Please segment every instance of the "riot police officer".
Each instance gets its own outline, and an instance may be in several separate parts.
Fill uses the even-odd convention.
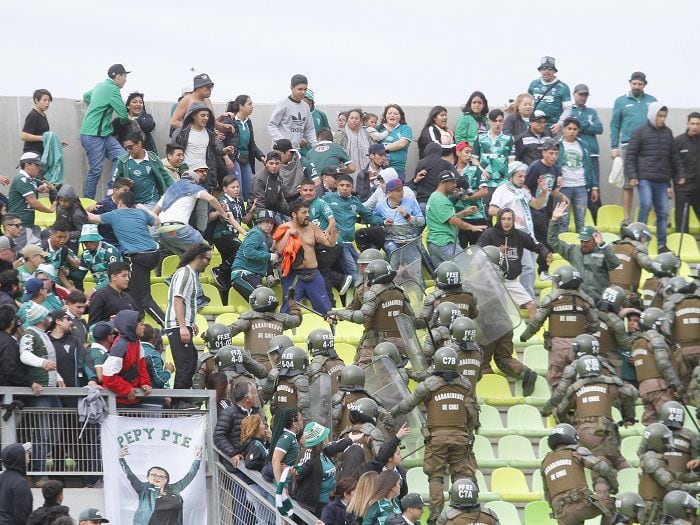
[[[261,390],[261,397],[265,402],[270,401],[270,412],[273,416],[277,408],[298,408],[305,420],[312,420],[309,410],[311,402],[309,394],[309,381],[307,374],[309,362],[307,353],[299,347],[293,346],[284,350],[281,355],[278,367],[270,370],[267,378]]]
[[[614,269],[609,271],[610,284],[619,287],[624,291],[626,306],[637,308],[641,308],[641,302],[638,291],[642,269],[652,272],[652,260],[649,256],[646,244],[652,239],[652,234],[647,225],[640,222],[635,222],[628,225],[622,225],[620,231],[620,239],[610,244],[620,264]]]
[[[651,307],[661,308],[664,300],[663,291],[669,278],[675,277],[680,267],[680,261],[672,252],[668,252],[657,255],[652,261],[651,272],[653,275],[644,282],[641,292],[642,300],[642,307],[645,309]]]
[[[366,268],[369,263],[375,260],[386,260],[383,254],[380,250],[373,248],[369,248],[364,250],[359,254],[357,262],[358,268],[358,273],[361,277],[360,282],[356,284],[351,303],[346,308],[349,310],[359,310],[362,306],[362,298],[364,293],[367,288],[367,277]]]
[[[686,280],[684,277],[678,276],[671,279],[665,289],[666,298],[662,309],[667,313],[671,327],[671,338],[673,342],[679,345],[688,373],[682,380],[687,381],[688,375],[700,362],[700,295],[697,291],[697,286],[695,282]]]
[[[676,401],[668,401],[661,406],[659,413],[659,420],[669,428],[673,435],[673,446],[664,453],[671,471],[676,479],[687,482],[700,481],[700,474],[688,470],[688,463],[696,458],[700,448],[700,438],[697,433],[684,427],[685,417],[685,410],[682,404]]]
[[[311,331],[307,339],[307,348],[313,358],[308,371],[309,381],[313,382],[316,375],[324,373],[329,375],[332,382],[331,389],[333,395],[337,392],[338,378],[345,365],[344,361],[336,354],[334,343],[335,341],[334,336],[330,330],[322,328],[318,328]]]
[[[414,391],[391,410],[392,417],[408,413],[421,403],[425,405],[427,416],[427,426],[423,430],[426,446],[425,458],[423,469],[428,477],[430,498],[430,516],[428,522],[434,524],[444,505],[443,484],[445,473],[449,472],[454,482],[457,478],[473,476],[474,471],[468,457],[473,443],[473,434],[469,433],[468,428],[474,428],[470,409],[472,384],[457,372],[457,353],[453,348],[443,347],[435,352],[433,362],[433,372],[431,376],[417,385]]]
[[[216,356],[220,349],[231,344],[231,338],[228,327],[220,323],[214,323],[202,334],[202,338],[205,344],[205,351],[198,354],[198,365],[193,377],[193,388],[198,389],[204,389],[209,375],[217,371],[216,362]]]
[[[254,382],[255,378],[260,379],[265,379],[268,374],[267,370],[259,363],[251,357],[249,353],[244,349],[229,345],[219,350],[215,359],[215,371],[224,372],[232,386],[244,381],[249,382]],[[206,376],[202,376],[202,378],[206,385]]]
[[[244,331],[244,346],[251,353],[252,357],[265,367],[269,371],[272,366],[267,355],[268,343],[274,336],[282,334],[284,330],[297,327],[301,324],[302,319],[301,310],[293,299],[289,300],[290,314],[276,312],[279,302],[273,290],[265,287],[258,287],[250,293],[249,302],[252,310],[244,311],[229,329],[232,337],[239,333]]]
[[[582,283],[581,274],[572,266],[565,265],[558,268],[552,275],[553,284],[556,288],[545,297],[533,318],[528,321],[527,327],[519,339],[524,342],[534,335],[541,327],[546,319],[549,319],[548,332],[545,332],[545,346],[549,352],[547,379],[553,390],[560,381],[564,367],[574,359],[570,344],[576,336],[583,333],[594,334],[599,328],[599,320],[593,301],[589,296],[579,289]]]
[[[478,314],[476,298],[470,290],[467,283],[463,283],[460,268],[453,261],[444,261],[438,265],[435,271],[436,280],[435,281],[436,289],[425,297],[424,302],[424,306],[420,317],[427,323],[429,328],[433,328],[435,323],[434,312],[435,308],[445,301],[449,301],[457,305],[460,311],[460,315],[474,319]]]
[[[381,341],[389,341],[396,345],[401,354],[405,354],[404,343],[396,324],[396,318],[399,314],[404,313],[414,320],[414,314],[404,292],[393,281],[396,274],[388,262],[381,260],[376,260],[369,263],[365,271],[367,275],[369,287],[364,293],[362,299],[362,307],[358,310],[341,309],[330,311],[329,316],[364,325],[364,332],[362,344],[358,348],[355,360],[356,364],[364,365],[370,362],[373,347]]]
[[[405,367],[409,360],[404,356],[400,355],[398,348],[393,342],[385,341],[375,346],[372,352],[372,360],[374,361],[385,356],[390,358],[396,366],[401,378],[405,384],[408,384],[409,378],[407,371]]]
[[[365,461],[368,462],[375,458],[385,441],[384,435],[378,427],[379,410],[379,406],[375,400],[368,397],[355,400],[349,407],[350,408],[349,417],[349,425],[340,431],[339,436],[340,439],[347,437],[353,433],[361,433],[363,438],[354,442],[362,447],[365,455]]]
[[[643,525],[650,525],[658,523],[662,510],[662,501],[668,491],[675,490],[683,490],[693,494],[700,492],[700,483],[684,483],[675,479],[663,454],[673,446],[673,436],[669,428],[662,423],[653,423],[645,428],[639,450],[641,475],[639,481],[639,494],[644,499],[645,507],[643,519],[639,522]]]
[[[482,508],[478,501],[479,490],[477,484],[471,479],[467,478],[464,478],[453,481],[450,491],[449,509],[444,510],[437,519],[437,525],[467,525],[471,524],[488,525],[501,525],[498,517],[493,511],[487,508]]]
[[[624,290],[617,286],[610,286],[604,290],[597,306],[600,325],[600,330],[595,334],[600,345],[600,353],[614,365],[618,376],[622,377],[623,364],[630,355],[630,339],[626,329],[624,320],[618,315],[626,300]]]
[[[541,470],[545,499],[550,505],[559,525],[582,524],[586,520],[601,515],[610,516],[612,508],[606,506],[599,495],[617,491],[616,471],[592,454],[590,450],[580,445],[576,431],[570,424],[560,423],[553,428],[548,439],[548,445],[551,450],[542,461]],[[595,476],[595,493],[589,490],[584,471],[587,467]]]
[[[613,522],[615,524],[622,524],[629,525],[638,523],[641,515],[645,507],[644,501],[639,494],[632,492],[625,492],[617,494],[615,502],[615,508],[617,513]]]
[[[430,332],[429,336],[425,340],[423,346],[423,352],[429,363],[433,356],[437,349],[446,345],[450,340],[450,327],[455,318],[462,316],[460,308],[453,301],[442,301],[434,310],[434,315],[429,328]]]
[[[664,497],[662,504],[662,511],[664,518],[663,523],[674,525],[697,525],[698,521],[698,511],[700,504],[696,499],[686,492],[679,490],[674,490],[667,493]]]
[[[283,351],[295,345],[289,336],[283,334],[275,336],[269,340],[267,352],[269,363],[272,368],[276,368],[280,357]]]
[[[663,336],[668,334],[668,317],[661,309],[650,307],[642,313],[639,324],[640,329],[633,337],[631,350],[644,408],[642,423],[649,424],[658,420],[658,412],[663,404],[681,394],[680,390],[682,385],[677,372],[671,360],[671,349]]]

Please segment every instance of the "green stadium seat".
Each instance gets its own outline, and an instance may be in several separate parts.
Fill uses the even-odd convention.
[[[219,290],[214,285],[206,283],[201,283],[201,288],[204,295],[210,298],[210,303],[200,309],[200,312],[205,315],[216,315],[234,311],[234,307],[230,306],[224,306],[222,302]]]
[[[543,498],[543,493],[534,493],[529,490],[524,474],[521,470],[510,467],[503,467],[493,470],[491,477],[491,490],[499,492],[503,500],[519,502],[526,502],[539,500]]]
[[[601,235],[603,239],[606,243],[611,243],[616,241],[620,239],[620,236],[614,233],[602,231]]]
[[[622,455],[632,467],[639,467],[639,458],[637,452],[641,442],[641,436],[635,435],[626,437],[622,440],[620,448]]]
[[[540,344],[544,344],[544,326],[536,333],[525,342],[520,341],[520,335],[523,333],[527,326],[526,320],[523,320],[518,326],[513,329],[513,336],[512,340],[515,347],[527,347],[531,345]]]
[[[589,519],[584,522],[584,525],[600,525],[602,518],[602,516],[597,516],[597,517]]]
[[[559,234],[559,239],[569,244],[580,244],[580,240],[578,238],[578,233],[577,233],[573,231],[569,231],[567,232],[563,232]]]
[[[500,500],[501,499],[500,495],[496,492],[490,492],[486,480],[483,474],[480,470],[476,470],[475,475],[476,480],[479,490],[479,494],[478,501],[482,503],[484,502]]]
[[[363,326],[358,324],[347,321],[341,321],[337,324],[336,329],[335,340],[357,346],[363,333]]]
[[[597,216],[597,222],[598,228],[602,231],[614,233],[619,233],[620,229],[620,224],[624,219],[624,211],[622,206],[618,205],[602,205],[598,211]]]
[[[529,405],[539,406],[543,406],[550,397],[551,393],[549,385],[545,377],[539,376],[536,379],[535,388],[532,395],[525,398],[525,402]],[[522,396],[522,381],[515,382],[515,392],[516,396]]]
[[[690,263],[696,263],[700,262],[700,251],[698,248],[697,242],[693,236],[687,233],[683,234],[683,242],[680,253],[678,249],[680,245],[681,237],[681,233],[673,233],[667,236],[667,247],[673,251],[683,262]]]
[[[476,390],[477,396],[489,405],[504,406],[510,406],[523,403],[525,399],[521,396],[517,397],[512,395],[508,381],[502,376],[494,374],[488,374],[481,379],[477,384]]]
[[[544,376],[548,369],[548,353],[543,345],[532,345],[525,348],[523,356],[523,364],[533,370],[538,374]]]
[[[420,494],[426,501],[429,499],[429,484],[427,475],[423,471],[422,467],[415,467],[407,470],[406,475],[406,482],[408,487],[410,487],[410,491]]]
[[[169,255],[163,260],[161,268],[161,276],[168,277],[172,275],[178,267],[180,260],[179,256],[175,255]]]
[[[487,468],[495,468],[508,466],[508,462],[504,459],[495,457],[493,451],[491,443],[486,437],[478,434],[474,436],[473,450],[477,463],[478,467],[482,469]]]
[[[619,492],[637,492],[639,483],[639,469],[632,467],[619,470],[617,476],[619,488]]]
[[[524,513],[524,525],[556,525],[557,521],[550,517],[551,508],[546,501],[534,501],[529,503],[525,506]]]
[[[531,490],[534,494],[534,492],[544,492],[543,487],[543,481],[540,468],[535,469],[531,475]]]
[[[229,307],[233,307],[233,310],[239,313],[250,309],[250,306],[247,300],[240,295],[234,288],[230,288],[228,294],[228,299],[227,304]]]
[[[686,405],[688,410],[685,415],[684,424],[683,426],[693,432],[698,432],[698,427],[696,424],[695,418],[690,417],[696,413],[696,407],[691,405]],[[691,413],[689,415],[688,411]]]
[[[494,512],[498,517],[500,523],[511,525],[522,525],[517,509],[513,504],[506,501],[493,501],[485,504],[484,506]]]
[[[511,434],[511,430],[507,428],[504,428],[500,414],[497,408],[483,403],[480,407],[479,421],[480,425],[478,432],[481,436],[490,437],[499,437]]]
[[[536,407],[528,405],[515,405],[508,409],[506,426],[513,432],[520,436],[533,437],[542,437],[548,435],[550,431],[545,428],[542,417]]]
[[[347,364],[352,364],[354,360],[356,352],[356,347],[347,343],[339,342],[335,342],[335,348],[336,352],[341,359]]]
[[[500,438],[498,445],[498,457],[499,461],[505,460],[508,466],[522,469],[525,468],[536,468],[540,466],[541,462],[535,456],[529,439],[521,435],[511,435]]]
[[[220,314],[216,317],[215,322],[223,324],[229,326],[235,322],[238,318],[240,316],[236,313],[230,312]]]
[[[575,225],[574,213],[573,208],[570,208],[569,219],[570,217],[568,231],[571,232],[576,232]],[[589,209],[587,207],[584,219],[584,226],[590,225],[595,226],[592,215]]]

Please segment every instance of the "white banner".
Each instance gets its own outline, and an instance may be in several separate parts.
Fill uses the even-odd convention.
[[[123,525],[202,525],[207,523],[207,503],[205,469],[205,420],[204,416],[173,418],[138,418],[109,415],[102,426],[102,450],[104,477],[105,511],[111,522]]]

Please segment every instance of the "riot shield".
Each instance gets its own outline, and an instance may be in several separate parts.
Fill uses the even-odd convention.
[[[425,294],[424,289],[423,270],[420,252],[416,241],[414,241],[392,253],[391,260],[391,265],[397,272],[394,283],[402,289],[411,306],[414,314],[419,315],[422,309]]]
[[[309,411],[311,419],[327,428],[332,429],[331,403],[332,395],[332,381],[330,376],[325,373],[318,373],[309,386],[309,393],[311,401],[311,405]]]
[[[384,408],[389,411],[410,394],[408,388],[402,379],[394,362],[386,356],[382,356],[371,363],[364,368],[365,376],[365,389],[372,397],[381,402]],[[412,451],[420,448],[423,444],[423,438],[421,430],[426,424],[425,418],[417,406],[410,413],[395,418],[397,428],[407,422],[411,433],[402,439],[402,444],[407,450]],[[416,457],[422,458],[423,450],[415,452]],[[413,453],[410,459],[414,459]]]
[[[403,340],[407,356],[409,359],[412,367],[415,372],[422,372],[426,370],[428,365],[416,332],[413,322],[410,317],[404,314],[399,314],[396,319],[397,326]]]
[[[452,260],[460,268],[463,280],[477,299],[478,315],[475,320],[477,327],[477,341],[482,345],[490,343],[502,337],[519,325],[522,321],[518,307],[509,295],[497,270],[492,264],[484,252],[478,247],[471,247],[456,255]]]

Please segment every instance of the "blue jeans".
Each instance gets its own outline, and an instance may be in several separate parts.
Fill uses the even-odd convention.
[[[536,257],[534,253],[525,249],[523,251],[523,255],[521,259],[521,273],[519,279],[521,284],[530,297],[534,300],[536,297],[534,289],[535,275],[535,265]]]
[[[305,297],[309,299],[314,310],[321,314],[329,312],[332,308],[331,302],[328,295],[324,279],[319,270],[313,270],[314,273],[312,282],[303,282],[301,278],[297,279],[296,278],[300,271],[292,270],[286,277],[282,276],[282,283],[284,302],[280,311],[283,313],[289,313],[289,306],[286,298],[290,287],[294,284],[295,292],[295,298],[298,303]]]
[[[113,162],[125,151],[114,136],[101,137],[86,135],[81,135],[81,143],[86,153],[89,169],[85,180],[83,193],[87,198],[95,199],[98,184],[102,174],[105,157]]]
[[[199,231],[188,225],[179,229],[167,232],[159,229],[156,235],[156,241],[160,243],[162,247],[167,249],[176,255],[180,256],[185,252],[187,248],[195,244],[202,244],[203,238]]]
[[[435,268],[441,263],[445,261],[450,260],[457,254],[461,253],[464,250],[456,243],[450,243],[444,246],[438,246],[428,242],[428,250]]]
[[[575,187],[561,187],[560,191],[569,199],[574,213],[575,227],[576,232],[579,232],[583,229],[588,201],[588,197],[587,188],[584,186],[577,186]],[[559,220],[559,231],[562,232],[568,231],[569,223],[569,214],[567,213]]]
[[[637,187],[639,194],[640,207],[637,220],[642,223],[646,224],[652,204],[655,210],[656,214],[657,237],[658,247],[662,247],[666,246],[667,228],[669,213],[667,193],[668,183],[664,182],[657,182],[641,179]]]
[[[241,194],[245,202],[247,203],[252,193],[252,182],[253,176],[251,164],[240,165],[238,161],[234,162],[236,176],[239,181],[241,188]]]
[[[340,256],[339,261],[341,267],[345,273],[351,276],[355,285],[359,284],[360,280],[357,266],[358,254],[352,243],[345,242],[343,245],[343,249]]]

